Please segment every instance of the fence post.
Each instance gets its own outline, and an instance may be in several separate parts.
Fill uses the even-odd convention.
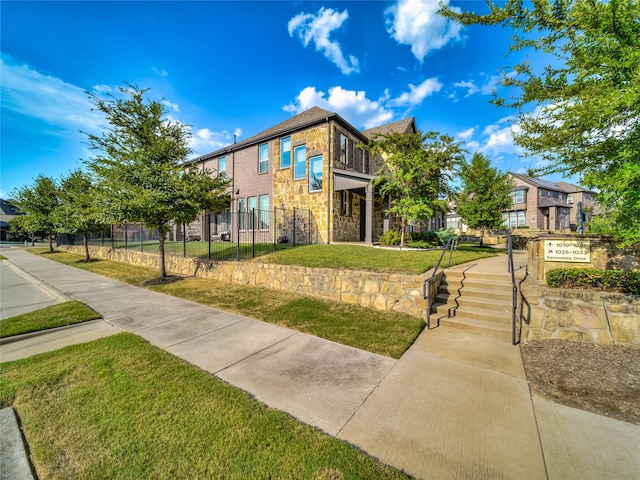
[[[114,238],[114,225],[112,224],[110,225],[111,235],[111,249],[113,250],[115,249]]]
[[[186,224],[183,223],[183,258],[186,258]]]
[[[294,207],[293,210],[293,219],[292,226],[293,224],[292,239],[292,244],[295,248],[296,244],[296,207]]]
[[[312,224],[311,222],[312,216],[310,208],[308,211],[308,242],[309,246],[312,242],[311,240],[312,236]]]
[[[278,233],[277,216],[276,214],[277,210],[274,206],[272,222],[271,225],[273,225],[273,233],[274,251],[278,250],[277,249]]]
[[[207,230],[208,236],[208,258],[210,261],[211,257],[211,214],[210,212],[206,215],[208,215],[208,226]]]
[[[244,214],[239,209],[238,211],[238,215],[236,225],[237,223],[237,231],[236,252],[236,258],[238,262],[240,259],[240,228],[241,218],[240,216]],[[245,218],[245,224],[246,222],[246,216]]]
[[[255,258],[255,243],[256,227],[256,223],[255,208],[253,208],[252,211],[252,220],[251,218],[252,226],[251,224],[252,230],[252,258]]]
[[[139,228],[140,244],[140,251],[143,252],[143,227],[141,223]]]
[[[124,230],[125,244],[125,250],[128,250],[128,238],[127,229],[127,225],[125,222],[124,226]]]

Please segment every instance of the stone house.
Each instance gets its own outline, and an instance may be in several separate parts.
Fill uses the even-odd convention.
[[[600,213],[596,200],[596,193],[578,186],[563,182],[553,182],[539,178],[534,178],[510,172],[508,174],[513,180],[515,184],[512,190],[512,204],[510,209],[503,212],[504,226],[509,229],[527,227],[531,229],[561,232],[575,231],[578,224],[578,203],[581,202],[585,222],[592,216]]]
[[[259,228],[278,236],[277,227],[263,214],[278,208],[290,210],[299,209],[308,212],[308,228],[317,232],[316,241],[323,243],[338,242],[374,242],[383,233],[394,227],[393,221],[384,214],[387,204],[370,182],[376,177],[377,163],[361,145],[367,143],[376,134],[416,132],[415,119],[412,117],[361,132],[337,114],[317,107],[313,107],[249,138],[196,158],[189,162],[226,176],[230,181],[231,204],[227,212],[212,212],[209,228],[203,226],[204,237],[221,232],[244,231],[251,226],[242,224],[242,213],[257,211]],[[237,225],[232,225],[234,218],[240,218]]]

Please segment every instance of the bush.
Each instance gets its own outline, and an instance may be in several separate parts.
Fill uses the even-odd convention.
[[[396,231],[389,231],[385,233],[380,237],[380,243],[383,245],[390,246],[395,245],[399,245],[401,240],[401,233]]]
[[[611,292],[627,293],[636,295],[640,295],[640,272],[634,271],[606,270],[569,268],[552,270],[547,273],[547,285],[554,288],[571,288],[600,290]]]
[[[423,245],[427,247],[430,247],[438,245],[439,241],[438,237],[435,231],[430,231],[426,232],[411,232],[412,244],[418,244]]]
[[[456,233],[451,229],[441,229],[435,232],[437,236],[440,245],[446,245],[447,241],[452,237],[456,237]]]

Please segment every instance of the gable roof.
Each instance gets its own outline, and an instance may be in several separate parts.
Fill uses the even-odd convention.
[[[409,117],[398,121],[364,130],[362,133],[370,139],[376,135],[384,135],[392,133],[397,133],[402,134],[410,131],[415,133],[417,130],[415,124],[415,117]]]
[[[537,187],[560,192],[564,192],[565,191],[555,183],[545,179],[528,177],[523,175],[511,172],[508,172],[508,174],[514,177],[530,184]]]
[[[3,199],[0,199],[0,211],[2,214],[11,216],[12,215],[19,215],[20,213],[16,207],[11,203],[10,202]]]
[[[567,193],[576,193],[580,192],[595,193],[594,191],[586,189],[582,187],[564,182],[556,182],[557,185],[561,188]]]
[[[295,131],[332,120],[335,121],[355,135],[360,137],[363,142],[367,142],[374,134],[397,133],[404,133],[411,130],[415,131],[415,118],[412,117],[363,131],[358,130],[336,113],[315,106],[246,139],[192,159],[185,162],[186,165],[200,162],[223,155],[250,145],[267,141],[271,139],[286,135]]]

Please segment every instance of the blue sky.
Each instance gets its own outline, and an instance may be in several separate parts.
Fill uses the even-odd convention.
[[[437,16],[438,0],[319,2],[313,1],[109,2],[3,1],[1,5],[0,79],[1,95],[1,163],[0,194],[4,199],[14,188],[31,183],[39,173],[57,178],[77,167],[91,155],[81,131],[97,133],[106,126],[102,117],[92,110],[86,92],[103,95],[128,82],[150,90],[148,97],[164,101],[170,117],[191,127],[194,155],[208,153],[232,142],[234,133],[240,141],[315,105],[338,113],[360,130],[414,115],[420,131],[438,131],[458,138],[471,153],[481,151],[501,170],[523,172],[537,160],[520,158],[511,137],[514,112],[488,103],[499,75],[521,58],[515,56],[506,57],[512,32],[501,28],[479,27],[466,28]],[[483,9],[484,1],[451,2],[465,10]]]

